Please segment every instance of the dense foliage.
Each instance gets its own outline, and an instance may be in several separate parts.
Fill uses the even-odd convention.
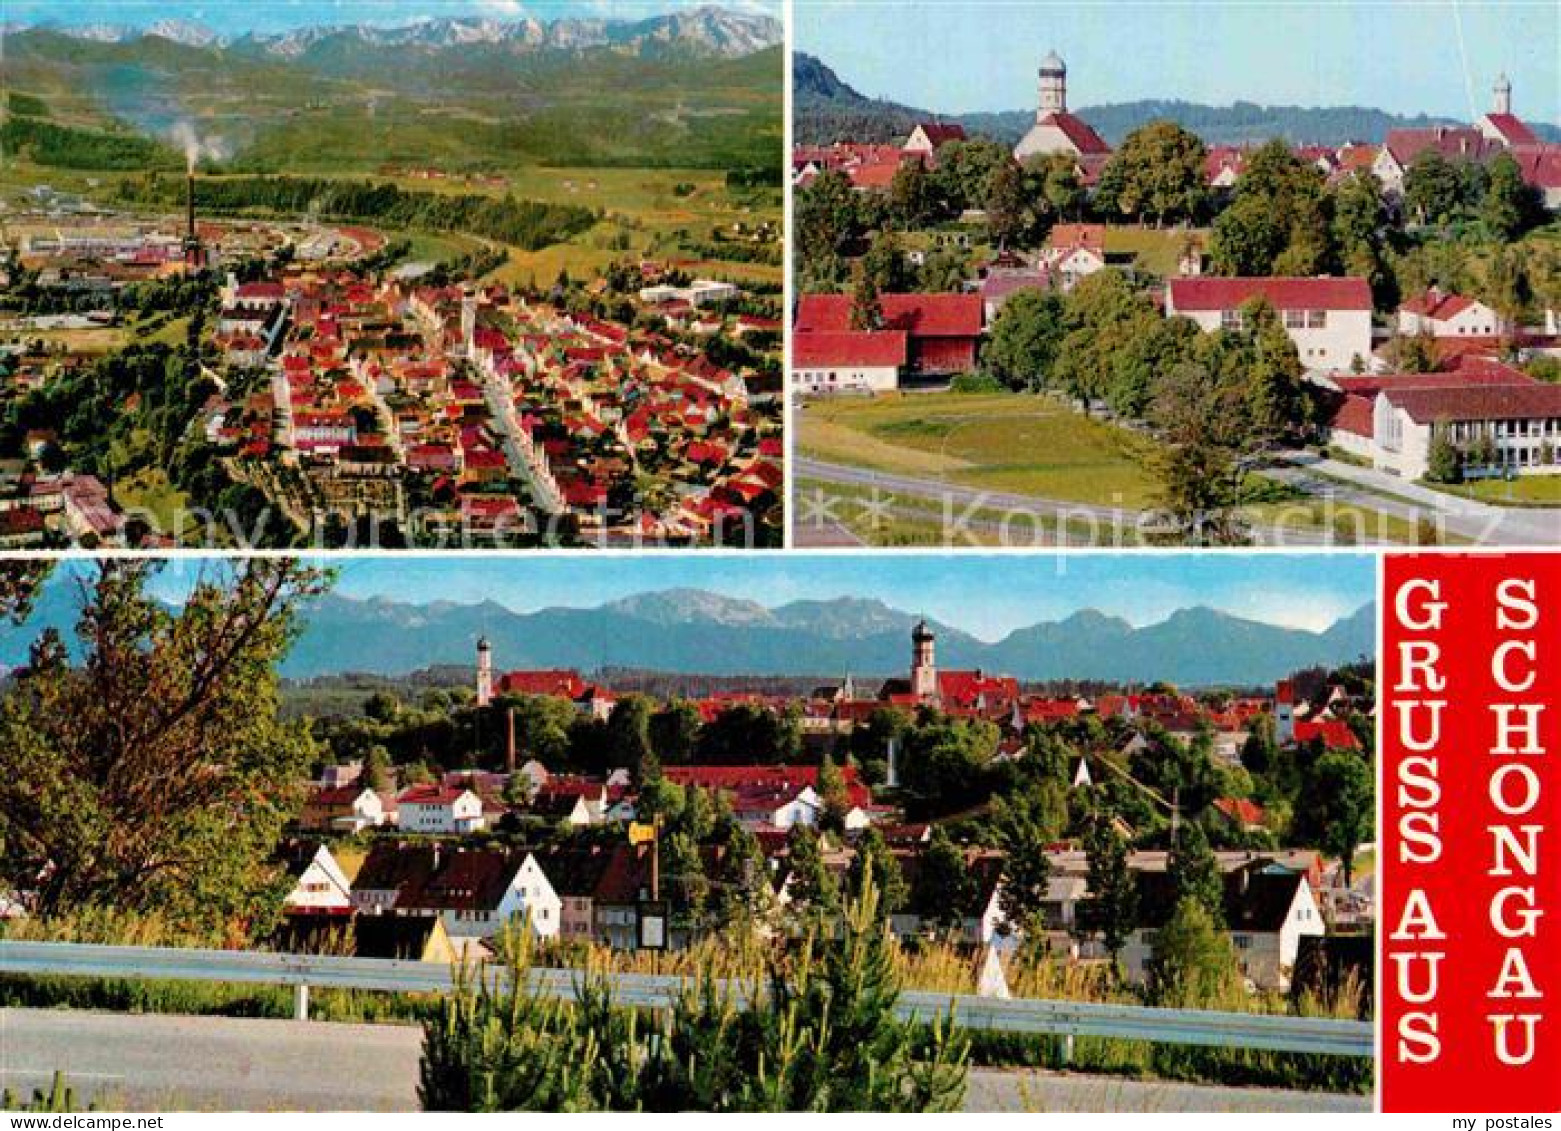
[[[229,214],[255,209],[292,215],[316,215],[324,218],[372,221],[392,228],[463,231],[534,251],[586,231],[599,219],[596,212],[582,207],[469,194],[459,195],[403,190],[390,183],[281,176],[198,180],[196,192],[197,205],[202,211]],[[175,206],[184,200],[185,185],[180,179],[151,177],[120,182],[120,198],[126,202]]]

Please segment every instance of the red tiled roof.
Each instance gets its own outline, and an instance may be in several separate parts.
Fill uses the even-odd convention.
[[[1218,798],[1212,803],[1217,810],[1237,823],[1247,826],[1261,825],[1267,815],[1261,806],[1247,798]]]
[[[496,687],[500,693],[516,695],[553,696],[576,699],[585,691],[586,683],[577,671],[566,669],[515,671],[501,675]]]
[[[914,338],[943,337],[978,337],[983,329],[983,304],[980,296],[971,294],[905,294],[887,293],[879,296],[886,329],[904,331]],[[851,333],[852,295],[803,295],[794,327],[798,335],[810,333]]]
[[[1104,254],[1105,226],[1093,224],[1058,224],[1051,229],[1047,239],[1047,246],[1058,250],[1071,250],[1077,248],[1088,249]]]
[[[1509,146],[1538,144],[1540,140],[1530,127],[1515,115],[1508,113],[1491,113],[1486,115],[1486,122],[1498,132]]]
[[[1474,305],[1474,300],[1460,295],[1443,292],[1433,287],[1422,294],[1402,304],[1401,310],[1436,320],[1443,321],[1451,318]]]
[[[1543,190],[1561,189],[1561,146],[1545,145],[1513,149],[1512,155],[1518,163],[1522,177],[1527,183]]]
[[[847,332],[798,333],[793,337],[792,367],[833,367],[854,365],[868,367],[903,367],[907,357],[907,338],[905,333],[896,331],[866,332]]]
[[[1421,152],[1432,149],[1448,160],[1484,161],[1506,147],[1487,138],[1479,130],[1469,127],[1436,126],[1424,128],[1390,129],[1383,145],[1398,163],[1407,168]]]
[[[1374,407],[1372,399],[1361,395],[1348,395],[1332,421],[1332,428],[1336,431],[1342,431],[1370,439],[1374,434]]]
[[[967,135],[963,126],[951,123],[932,123],[922,122],[917,124],[935,148],[949,141],[961,141],[966,139]]]
[[[1330,718],[1318,720],[1296,720],[1293,725],[1294,737],[1297,742],[1307,742],[1320,738],[1327,748],[1341,750],[1360,750],[1361,744],[1353,731],[1343,719]]]
[[[1110,146],[1102,139],[1096,131],[1080,118],[1068,112],[1051,113],[1040,120],[1040,124],[1053,126],[1060,130],[1082,155],[1105,155],[1111,152]]]
[[[1172,279],[1169,284],[1171,303],[1176,312],[1234,310],[1252,298],[1263,297],[1278,310],[1296,310],[1307,309],[1371,311],[1372,305],[1369,283],[1362,277],[1205,277]]]
[[[1392,405],[1402,410],[1414,421],[1424,424],[1441,420],[1466,421],[1561,418],[1561,386],[1532,382],[1528,384],[1508,384],[1437,388],[1385,389],[1383,393]]]

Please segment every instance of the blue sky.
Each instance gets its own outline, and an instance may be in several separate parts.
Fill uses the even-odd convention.
[[[0,21],[25,23],[146,25],[170,18],[203,24],[227,36],[252,31],[271,33],[306,26],[361,23],[403,24],[434,17],[480,17],[510,19],[531,16],[544,21],[570,17],[638,19],[693,5],[692,0],[0,0]],[[782,0],[737,0],[720,6],[765,11],[779,18]]]
[[[1376,569],[1370,555],[1011,555],[949,556],[886,554],[850,557],[793,553],[785,555],[661,555],[530,558],[448,557],[337,558],[338,593],[358,598],[384,597],[407,603],[494,601],[521,613],[551,606],[592,607],[633,594],[672,588],[698,588],[775,607],[801,598],[875,597],[896,608],[932,617],[993,641],[1016,628],[1093,608],[1141,625],[1158,621],[1180,608],[1206,605],[1252,619],[1318,631],[1374,599]],[[198,558],[172,561],[158,586],[171,599],[188,583]]]
[[[1422,112],[1468,120],[1487,109],[1496,75],[1504,70],[1513,81],[1515,111],[1536,121],[1561,122],[1561,5],[1551,0],[1524,3],[1426,2],[1419,0],[1211,0],[1134,3],[1095,0],[796,0],[796,48],[819,56],[860,92],[946,113],[1027,108],[1036,103],[1036,71],[1045,53],[1055,48],[1068,63],[1070,107],[1162,97],[1223,105],[1240,99],[1264,104],[1364,105],[1402,113]]]

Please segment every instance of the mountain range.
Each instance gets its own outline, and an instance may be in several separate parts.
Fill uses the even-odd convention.
[[[1380,142],[1389,129],[1457,124],[1453,120],[1424,115],[1400,115],[1369,107],[1351,106],[1316,107],[1270,106],[1244,101],[1222,107],[1181,100],[1156,99],[1084,107],[1074,111],[1115,147],[1136,128],[1161,118],[1176,121],[1211,145],[1258,144],[1277,137],[1299,144],[1341,145],[1351,141]],[[963,125],[969,131],[1010,145],[1016,143],[1035,121],[1035,108],[948,116],[861,94],[818,57],[798,52],[793,58],[795,140],[798,144],[823,145],[840,140],[885,143],[904,138],[916,123],[935,120]],[[1561,140],[1561,130],[1551,124],[1530,122],[1536,132],[1551,142]]]
[[[2,85],[44,106],[53,127],[121,136],[128,129],[165,140],[193,129],[231,172],[353,172],[394,164],[481,168],[530,163],[728,168],[778,165],[783,137],[783,25],[763,13],[705,5],[638,20],[438,18],[399,26],[357,24],[312,26],[281,33],[223,37],[201,25],[167,20],[149,27],[13,25],[3,31]]]
[[[10,36],[41,30],[90,43],[126,45],[149,39],[159,39],[193,48],[307,61],[313,56],[328,58],[343,45],[369,49],[392,47],[437,50],[482,44],[506,46],[514,55],[550,51],[577,53],[603,47],[640,55],[663,54],[674,51],[737,58],[783,43],[783,25],[771,16],[709,5],[636,20],[585,18],[536,19],[428,18],[397,25],[363,24],[326,24],[279,32],[225,36],[196,21],[162,19],[143,28],[101,23],[88,25],[10,24],[2,30]]]
[[[618,666],[686,675],[890,675],[907,670],[915,614],[870,599],[803,600],[773,607],[699,590],[677,589],[636,595],[593,608],[549,608],[522,614],[495,602],[417,604],[382,598],[360,599],[330,594],[311,604],[282,672],[293,679],[349,672],[399,676],[436,665],[471,665],[477,639],[488,637],[499,669]],[[1250,620],[1204,607],[1180,609],[1159,623],[1139,627],[1093,609],[1016,629],[994,643],[933,619],[940,666],[979,669],[1027,680],[1078,679],[1146,683],[1162,679],[1182,686],[1261,685],[1313,665],[1340,665],[1375,652],[1375,607],[1368,604],[1319,633]],[[74,621],[74,590],[68,585],[52,584],[26,626],[0,628],[0,665],[24,663],[28,644],[45,624],[65,629]]]

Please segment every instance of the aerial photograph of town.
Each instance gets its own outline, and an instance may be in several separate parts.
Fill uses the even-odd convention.
[[[784,538],[782,411],[784,40],[779,1],[734,5],[491,0],[375,0],[249,5],[181,0],[7,0],[0,57],[0,548],[777,546]]]
[[[1549,3],[1206,4],[798,3],[794,12],[792,336],[795,543],[814,546],[1137,545],[1536,545],[1561,541],[1561,11]]]
[[[849,556],[577,556],[568,571],[530,557],[76,559],[4,563],[0,578],[0,922],[5,1039],[27,1056],[0,1058],[0,1086],[117,1107],[234,1110],[952,1110],[1369,1110],[1372,1085],[1376,572],[1370,556],[887,556],[869,577]],[[630,1016],[669,975],[701,987],[635,1028]],[[31,975],[27,963],[86,953],[71,977]],[[732,998],[718,987],[769,972],[769,996]],[[530,988],[503,990],[481,971],[531,968]],[[1046,1004],[1065,1011],[1047,1025],[1002,1009]],[[112,977],[114,946],[139,947],[130,977]],[[582,1006],[562,1010],[545,995],[573,985]]]

